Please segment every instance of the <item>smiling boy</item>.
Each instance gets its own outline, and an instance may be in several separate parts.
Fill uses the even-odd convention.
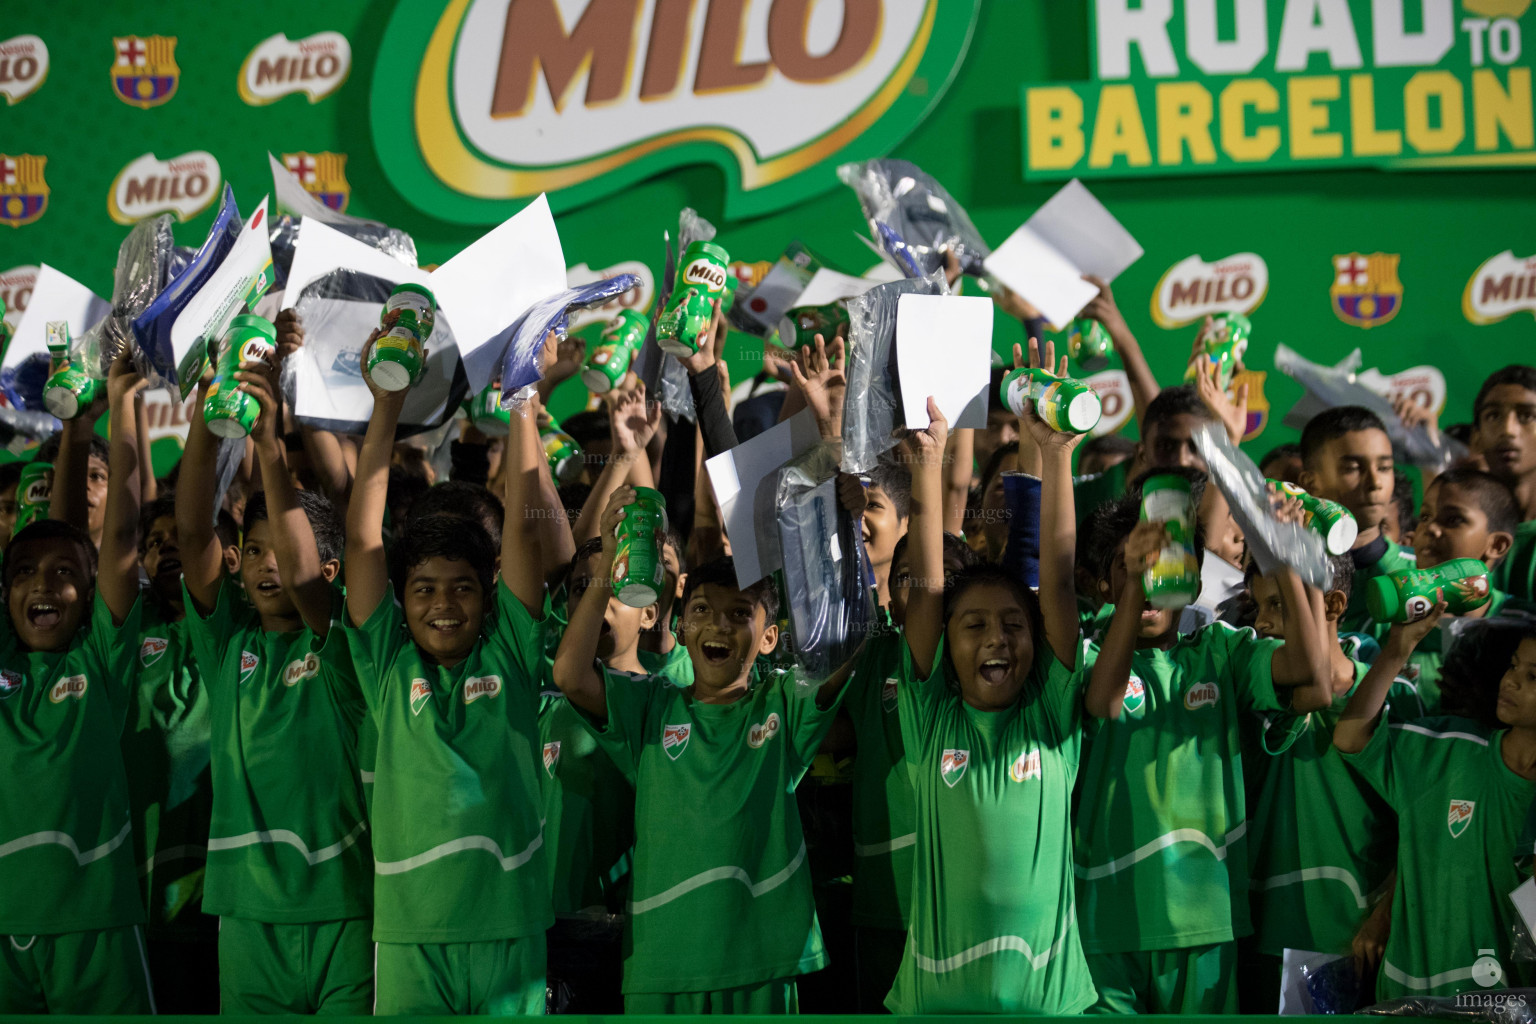
[[[1536,367],[1513,364],[1493,373],[1482,385],[1473,406],[1474,425],[1470,449],[1482,457],[1489,471],[1512,489],[1520,508],[1520,521],[1507,557],[1493,575],[1493,585],[1524,601],[1536,601]]]

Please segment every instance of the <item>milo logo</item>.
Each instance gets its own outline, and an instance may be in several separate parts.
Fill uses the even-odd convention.
[[[267,358],[274,349],[263,337],[254,337],[246,340],[243,344],[240,351],[240,363],[259,362]]]
[[[30,481],[23,496],[23,503],[29,505],[39,505],[48,503],[51,495],[51,481],[45,476],[40,476]]]
[[[1187,709],[1192,711],[1205,706],[1213,706],[1219,702],[1219,689],[1215,683],[1208,682],[1195,685],[1186,691],[1184,702]]]
[[[1042,762],[1039,749],[1035,748],[1020,754],[1010,766],[1010,778],[1016,782],[1023,782],[1030,779],[1040,780],[1042,776]]]
[[[775,713],[770,713],[763,723],[752,725],[749,731],[748,740],[749,746],[755,749],[761,747],[775,736],[780,728],[780,717]]]
[[[283,681],[285,686],[290,687],[305,679],[312,678],[318,675],[320,667],[320,663],[317,655],[311,652],[303,658],[291,662],[284,668]]]
[[[695,285],[702,286],[712,292],[717,293],[722,292],[726,286],[727,272],[725,268],[709,260],[700,258],[695,260],[686,267],[682,276],[683,285]]]
[[[84,696],[88,683],[85,675],[73,675],[59,679],[50,690],[49,699],[52,703],[56,704],[71,698],[78,700]]]
[[[495,675],[475,677],[466,680],[463,695],[464,704],[468,705],[481,697],[494,698],[501,692],[502,682],[499,676]]]

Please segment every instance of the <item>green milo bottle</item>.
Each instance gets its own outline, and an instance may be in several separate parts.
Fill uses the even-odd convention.
[[[1149,606],[1159,609],[1182,609],[1197,599],[1200,588],[1200,566],[1194,550],[1195,510],[1189,481],[1180,475],[1161,474],[1147,478],[1144,485],[1140,520],[1164,522],[1169,541],[1158,553],[1156,562],[1143,573],[1143,587]]]
[[[1425,569],[1411,569],[1372,578],[1366,582],[1367,609],[1374,620],[1385,623],[1411,623],[1427,617],[1438,602],[1446,602],[1448,615],[1462,615],[1481,607],[1492,598],[1488,567],[1478,559],[1456,558]]]
[[[1332,555],[1341,555],[1351,550],[1358,535],[1358,524],[1353,514],[1341,504],[1313,495],[1294,484],[1282,481],[1268,480],[1283,497],[1297,499],[1301,504],[1303,512],[1303,525],[1322,536],[1328,553]]]

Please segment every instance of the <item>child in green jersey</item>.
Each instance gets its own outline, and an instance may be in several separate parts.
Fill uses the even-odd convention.
[[[1488,470],[1513,490],[1520,507],[1520,520],[1511,550],[1492,578],[1495,586],[1523,601],[1536,602],[1536,367],[1513,364],[1495,372],[1484,381],[1474,401],[1471,448]]]
[[[1396,515],[1394,461],[1391,441],[1379,416],[1359,406],[1344,406],[1328,409],[1309,420],[1300,440],[1303,465],[1298,484],[1312,495],[1340,503],[1354,515],[1359,531],[1352,551],[1358,582],[1340,629],[1349,632],[1367,630],[1370,621],[1365,602],[1364,579],[1414,567],[1413,552],[1391,541],[1383,532],[1384,523]]]
[[[366,1013],[372,1005],[373,952],[369,933],[369,845],[358,758],[358,732],[364,709],[347,644],[338,627],[341,596],[332,583],[340,567],[341,527],[331,503],[312,491],[295,492],[285,461],[275,364],[248,362],[237,376],[240,389],[258,402],[260,413],[252,435],[264,489],[247,500],[239,585],[227,575],[214,517],[214,470],[217,444],[203,417],[208,377],[199,386],[176,496],[176,519],[188,613],[185,622],[210,703],[213,806],[204,889],[204,912],[219,916],[220,1005],[224,1012]]]
[[[1435,627],[1445,605],[1417,623],[1392,626],[1372,674],[1351,698],[1334,731],[1333,742],[1345,759],[1398,815],[1397,879],[1392,898],[1391,925],[1376,986],[1377,999],[1450,995],[1502,985],[1515,988],[1536,981],[1527,962],[1515,959],[1512,939],[1522,925],[1509,895],[1526,877],[1516,866],[1519,836],[1536,793],[1536,632],[1527,632],[1497,686],[1492,713],[1481,719],[1443,717],[1382,726],[1382,708],[1391,679],[1389,672],[1405,665],[1415,643]],[[1479,680],[1490,697],[1495,688],[1492,680]]]
[[[1177,633],[1178,611],[1148,607],[1141,574],[1168,540],[1164,523],[1139,520],[1139,497],[1123,498],[1117,514],[1119,541],[1101,564],[1101,592],[1114,597],[1114,615],[1098,646],[1086,646],[1092,675],[1084,700],[1089,716],[1086,759],[1075,824],[1075,857],[1084,946],[1099,994],[1099,1012],[1235,1012],[1235,940],[1249,932],[1246,886],[1246,823],[1240,737],[1242,711],[1282,709],[1287,703],[1301,713],[1328,705],[1329,665],[1320,608],[1289,569],[1277,573],[1293,634],[1281,643],[1218,622],[1183,637]]]
[[[499,556],[483,526],[455,515],[425,515],[409,520],[386,555],[383,532],[391,455],[406,391],[385,392],[364,372],[375,403],[358,461],[346,536],[347,635],[379,741],[373,796],[374,910],[379,1014],[537,1014],[545,1005],[546,930],[552,922],[540,783],[545,776],[538,723],[548,559],[570,556],[542,531],[553,522],[569,538],[538,439],[534,400],[513,408],[505,455],[506,501]],[[373,337],[362,353],[365,367]]]
[[[636,788],[636,843],[624,981],[626,1013],[786,1013],[796,1009],[795,976],[825,967],[826,959],[814,910],[805,844],[793,792],[830,727],[849,665],[821,685],[814,699],[798,694],[784,676],[756,671],[758,657],[772,652],[778,641],[776,589],[767,578],[742,591],[730,559],[717,560],[688,573],[680,627],[694,670],[693,684],[681,688],[664,678],[631,679],[594,663],[610,598],[606,582],[615,552],[614,532],[635,492],[624,487],[616,492],[601,522],[602,557],[593,570],[594,583],[574,606],[555,661],[555,681]]]
[[[942,557],[943,465],[948,423],[930,398],[928,428],[911,433],[912,486],[911,555],[913,585],[907,600],[905,636],[896,694],[907,769],[915,796],[915,842],[910,933],[888,1006],[897,1014],[976,1013],[1074,1014],[1093,1004],[1094,994],[1078,935],[1071,871],[1070,804],[1081,744],[1080,673],[1076,673],[1078,626],[1072,589],[1075,524],[1069,466],[1078,436],[1055,434],[1032,416],[1020,421],[1041,449],[1043,469],[1040,544],[1041,598],[996,565],[967,568],[946,584]],[[1055,365],[1053,347],[1047,346],[1045,365]]]
[[[0,629],[0,774],[9,782],[0,792],[0,1014],[144,1014],[154,1010],[141,926],[145,919],[131,840],[130,796],[118,744],[131,704],[139,613],[135,538],[140,476],[132,401],[145,384],[124,358],[114,365],[108,382],[114,450],[122,472],[113,475],[105,503],[99,578],[96,548],[81,525],[55,519],[37,522],[16,533],[5,550],[3,583],[7,615]],[[57,491],[67,508],[84,512],[85,468],[99,406],[63,427]]]

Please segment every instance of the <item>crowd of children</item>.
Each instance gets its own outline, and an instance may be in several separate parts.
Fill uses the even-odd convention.
[[[838,478],[839,503],[861,526],[878,614],[852,657],[810,687],[784,668],[781,593],[772,576],[741,590],[701,459],[737,445],[720,312],[686,369],[698,422],[665,419],[632,374],[604,400],[582,479],[557,486],[540,440],[540,399],[515,405],[504,440],[462,423],[446,480],[396,438],[405,393],[377,387],[366,436],[345,438],[295,423],[280,388],[280,360],[304,346],[304,326],[290,310],[277,319],[277,353],[237,376],[261,411],[235,482],[222,496],[200,388],[184,453],[172,477],[154,480],[136,407],[146,383],[126,356],[114,364],[101,401],[39,455],[54,466],[48,517],[15,529],[18,468],[0,466],[0,533],[6,606],[0,651],[0,1013],[791,1013],[1275,1012],[1298,979],[1332,970],[1360,987],[1350,1005],[1536,983],[1536,950],[1513,898],[1536,850],[1536,460],[1536,367],[1509,365],[1484,381],[1470,409],[1465,459],[1422,469],[1415,499],[1381,418],[1362,407],[1329,408],[1259,463],[1266,474],[1348,508],[1359,532],[1321,590],[1284,565],[1259,568],[1195,441],[1208,423],[1241,440],[1244,398],[1208,380],[1160,390],[1106,285],[1090,306],[1133,378],[1140,442],[1085,438],[994,406],[986,430],[951,430],[936,403],[869,475]],[[1194,495],[1202,596],[1183,613],[1149,602],[1143,581],[1170,528],[1143,515],[1142,486],[1152,473],[1180,477]],[[1466,557],[1490,567],[1491,599],[1457,618],[1442,603],[1413,623],[1376,622],[1365,596],[1374,577]],[[636,609],[614,595],[615,538],[637,494],[661,481],[672,514],[661,599]],[[841,338],[780,356],[782,417],[809,407],[828,447],[840,443],[847,347]],[[1025,579],[1010,496],[1022,473],[1039,481],[1038,546]],[[549,341],[546,380],[571,376],[581,360]],[[1056,352],[1030,344],[1015,365],[1057,366]],[[1278,519],[1298,521],[1300,507],[1275,495]]]

